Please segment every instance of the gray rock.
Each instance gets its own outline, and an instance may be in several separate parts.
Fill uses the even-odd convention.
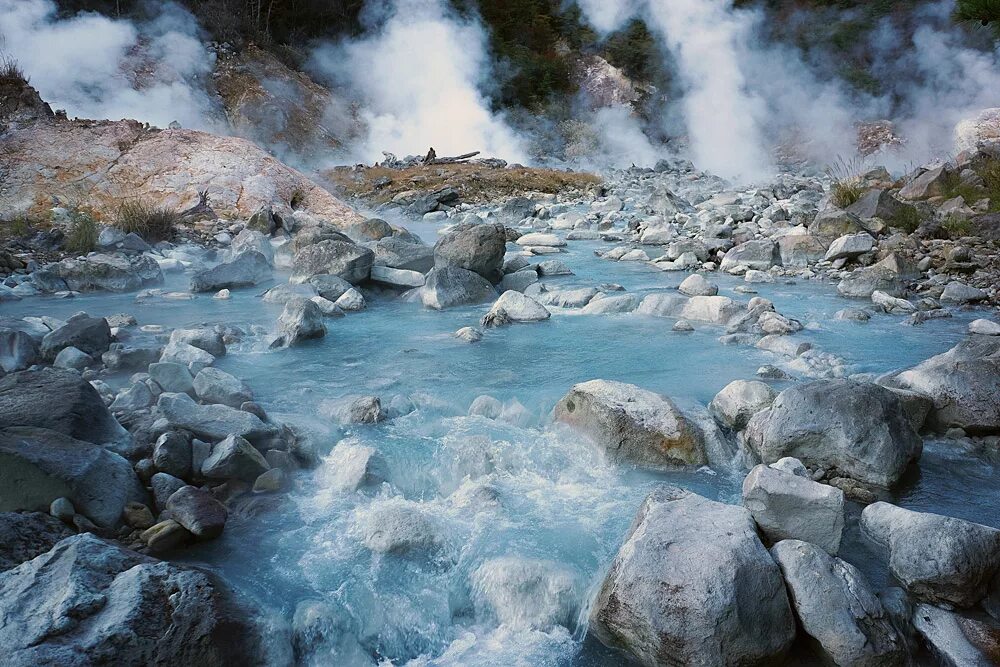
[[[415,503],[390,500],[370,505],[360,525],[363,545],[374,552],[408,556],[431,555],[440,549],[443,544],[443,537],[438,522]]]
[[[659,316],[662,317],[676,317],[680,315],[688,301],[686,297],[676,294],[666,293],[655,293],[645,296],[636,311],[638,314]]]
[[[459,339],[469,343],[480,342],[483,338],[483,333],[479,330],[473,327],[463,327],[455,332],[454,336]]]
[[[934,402],[928,421],[930,426],[940,431],[955,427],[961,428],[970,434],[981,435],[1000,433],[1000,338],[970,335],[949,351],[931,358],[910,369],[892,375],[879,381],[888,386],[911,390],[930,397]]]
[[[157,469],[178,478],[185,479],[190,477],[192,470],[192,446],[191,439],[180,431],[169,431],[159,436],[154,445],[153,454],[153,461]]]
[[[985,319],[978,319],[970,322],[968,330],[971,334],[994,336],[1000,336],[1000,323]]]
[[[306,282],[314,275],[335,275],[353,284],[357,284],[368,279],[374,260],[374,253],[368,248],[352,243],[334,240],[324,240],[301,249],[294,255],[291,282]]]
[[[228,510],[209,492],[193,486],[185,486],[172,494],[167,501],[166,508],[172,518],[199,539],[213,539],[221,535],[228,517]]]
[[[996,628],[987,625],[981,621],[950,612],[944,609],[926,604],[917,604],[913,614],[913,625],[921,636],[939,665],[946,667],[996,667],[995,647],[1000,639]]]
[[[832,261],[842,258],[853,258],[871,251],[874,246],[874,239],[869,233],[861,232],[863,233],[845,235],[840,237],[833,241],[829,247],[824,259],[828,261]]]
[[[363,310],[368,306],[363,295],[359,290],[353,288],[348,290],[337,299],[334,305],[343,311],[350,312],[355,312]]]
[[[490,282],[495,283],[501,279],[503,261],[506,245],[506,231],[502,224],[462,224],[440,238],[434,246],[434,262],[436,268],[453,267],[475,272]]]
[[[523,293],[529,286],[538,282],[538,274],[534,268],[529,268],[522,270],[505,274],[500,282],[499,289],[503,292],[512,290]]]
[[[104,402],[93,386],[76,373],[60,369],[44,368],[13,373],[0,379],[0,428],[27,426],[53,430],[76,439],[108,447],[120,452],[128,451],[132,443],[130,434],[118,423],[105,406]]]
[[[130,501],[144,502],[146,494],[128,461],[107,449],[69,437],[57,432],[39,428],[18,427],[0,429],[0,511],[26,510],[47,511],[53,500],[62,497],[68,498],[79,512],[101,527],[118,526],[125,504]]]
[[[221,357],[226,355],[226,346],[221,332],[214,328],[204,327],[184,329],[176,329],[171,332],[169,342],[174,343],[184,343],[193,346],[210,354],[214,357]]]
[[[948,175],[946,168],[942,166],[925,171],[906,184],[899,192],[900,198],[908,200],[920,200],[944,194],[945,182]]]
[[[274,344],[276,346],[291,346],[303,341],[324,337],[327,332],[322,313],[318,305],[308,299],[295,299],[288,302],[278,320],[278,337]]]
[[[269,237],[259,231],[247,228],[241,231],[232,241],[227,252],[227,256],[233,259],[237,258],[245,252],[254,251],[259,253],[264,256],[268,264],[274,266],[274,248],[271,243]]]
[[[82,371],[95,364],[94,358],[78,349],[74,347],[65,347],[56,356],[53,362],[53,366],[64,369]]]
[[[777,242],[782,265],[788,267],[805,267],[823,259],[827,250],[827,243],[817,237],[810,234],[791,234],[780,237]]]
[[[158,362],[149,364],[148,370],[150,377],[161,388],[163,392],[192,394],[194,392],[192,376],[186,365],[172,362]]]
[[[210,479],[238,479],[253,483],[259,475],[267,471],[270,467],[263,456],[244,438],[234,435],[230,435],[213,447],[212,454],[203,463],[201,472],[204,477]]]
[[[108,351],[101,356],[101,360],[108,370],[115,371],[132,370],[145,370],[149,365],[158,361],[162,354],[163,347],[159,346],[147,346],[133,347],[124,345],[120,343],[112,343]]]
[[[119,253],[113,254],[104,254],[96,253],[83,258],[68,258],[35,271],[32,275],[32,282],[43,292],[106,290],[116,292],[130,292],[163,282],[162,270],[152,257],[145,255],[129,257]]]
[[[380,399],[376,396],[362,395],[346,396],[339,400],[324,405],[322,411],[325,416],[343,424],[374,424],[385,420],[386,416],[382,408]]]
[[[0,328],[0,369],[8,373],[24,370],[41,360],[40,348],[38,342],[26,332],[8,328]]]
[[[71,501],[65,497],[58,497],[50,503],[49,510],[51,516],[67,524],[72,524],[75,516],[77,514],[76,509]]]
[[[195,377],[192,384],[197,397],[205,403],[223,404],[238,409],[245,402],[253,400],[253,393],[247,385],[237,378],[216,368],[208,367],[201,370]]]
[[[781,257],[775,242],[770,240],[755,240],[746,242],[734,247],[727,251],[720,265],[720,270],[727,272],[739,266],[765,271],[773,266],[781,264]]]
[[[267,258],[259,252],[248,249],[233,259],[206,270],[194,274],[191,279],[190,288],[192,292],[215,292],[222,289],[232,289],[253,286],[271,278],[272,270]]]
[[[718,286],[710,282],[700,274],[695,273],[689,276],[679,285],[678,290],[683,294],[690,296],[714,296],[718,294]]]
[[[144,409],[153,405],[156,401],[149,387],[143,382],[135,382],[130,385],[119,393],[108,409],[114,413],[129,413]]]
[[[256,415],[222,405],[198,405],[189,395],[174,393],[162,393],[158,400],[158,407],[170,427],[189,431],[197,437],[209,441],[216,442],[231,435],[247,439],[257,447],[265,450],[281,442],[281,431],[276,425],[263,423]]]
[[[559,626],[569,629],[575,628],[580,604],[576,578],[571,569],[553,561],[506,556],[489,560],[478,567],[472,575],[472,595],[475,606],[482,615],[494,618],[506,628],[531,629],[548,632]]]
[[[311,284],[292,284],[280,284],[266,291],[263,296],[263,301],[267,303],[276,303],[284,305],[292,299],[303,298],[309,299],[317,295],[317,290]]]
[[[819,212],[808,226],[808,232],[828,244],[835,239],[848,234],[853,234],[865,231],[860,219],[851,213],[843,210],[830,208]]]
[[[352,284],[337,275],[319,274],[309,278],[309,284],[313,286],[320,296],[332,302],[336,302],[343,294],[353,288]]]
[[[690,321],[704,322],[712,324],[723,325],[728,323],[743,311],[741,304],[726,296],[694,296],[687,300],[681,309],[680,316]]]
[[[426,277],[424,286],[419,289],[419,295],[422,303],[426,307],[440,310],[457,306],[482,303],[496,298],[496,291],[487,280],[478,274],[458,267],[434,268]]]
[[[417,243],[398,237],[393,236],[380,239],[377,242],[366,244],[374,253],[374,265],[410,271],[415,271],[423,274],[434,268],[434,249],[421,243]]]
[[[889,570],[909,593],[922,600],[966,607],[975,604],[986,596],[989,583],[1000,567],[1000,530],[955,518],[903,509],[884,502],[877,502],[863,509],[861,525],[867,535],[889,548]]]
[[[893,626],[887,613],[864,577],[853,565],[829,555],[815,545],[792,539],[780,542],[771,549],[771,554],[782,571],[794,609],[804,631],[816,641],[831,664],[864,667],[887,667],[905,665],[906,649],[903,639]]]
[[[639,306],[639,300],[637,296],[630,294],[604,295],[600,293],[587,302],[587,304],[582,308],[581,313],[589,315],[620,314],[633,312]]]
[[[108,350],[112,340],[109,326],[105,319],[92,317],[85,314],[81,314],[71,318],[62,326],[46,335],[42,340],[41,351],[43,358],[51,362],[64,349],[68,347],[74,347],[85,353],[94,357],[99,357]]]
[[[982,301],[988,299],[989,295],[983,290],[970,286],[958,281],[951,281],[945,288],[939,299],[945,303],[965,304]]]
[[[713,399],[709,405],[709,412],[724,426],[735,431],[743,430],[751,417],[758,412],[769,407],[777,394],[769,385],[759,381],[736,380],[725,386]]]
[[[419,287],[424,284],[424,276],[422,273],[410,270],[392,268],[378,265],[374,265],[371,270],[371,280],[375,282],[395,288],[403,289]]]
[[[598,293],[597,289],[593,288],[578,288],[580,289],[558,290],[547,292],[543,292],[535,297],[542,305],[564,308],[584,308]]]
[[[882,220],[890,220],[903,211],[912,207],[899,201],[887,190],[875,188],[868,191],[855,203],[847,207],[846,211],[856,216],[863,221],[878,218]]]
[[[530,297],[512,290],[508,290],[501,295],[481,321],[482,327],[495,327],[513,323],[535,322],[549,319],[550,313],[545,307]]]
[[[151,477],[150,484],[153,494],[156,507],[161,511],[166,510],[166,505],[170,497],[178,490],[186,486],[186,482],[179,478],[164,472],[158,472]]]
[[[58,519],[42,512],[1,512],[0,517],[0,572],[7,571],[48,551],[61,540],[75,534],[67,525]]]
[[[750,418],[745,434],[746,445],[766,464],[787,456],[794,456],[808,466],[839,470],[844,475],[860,481],[889,487],[898,480],[909,463],[920,456],[922,442],[904,411],[900,397],[879,385],[836,379],[802,383],[780,392],[771,407]]]
[[[643,666],[658,667],[665,664],[714,666],[776,663],[790,647],[795,635],[795,623],[779,569],[759,540],[753,520],[746,509],[711,501],[676,487],[660,487],[646,498],[598,593],[590,613],[589,632],[606,645],[626,651]]]
[[[229,592],[213,576],[196,569],[186,568],[141,555],[88,534],[67,537],[49,551],[0,575],[0,643],[4,648],[4,662],[11,667],[35,667],[39,665],[59,665],[73,667],[112,663],[120,665],[198,665],[202,667],[260,664],[263,649],[256,630],[246,619],[246,613],[236,609]]]
[[[700,430],[668,398],[629,384],[603,380],[594,380],[575,385],[553,410],[555,420],[566,424],[590,437],[594,442],[604,448],[612,460],[657,468],[705,464],[707,459]]]
[[[837,289],[842,296],[856,298],[870,298],[874,292],[879,291],[894,296],[899,296],[905,293],[905,287],[900,275],[886,267],[876,265],[853,271],[850,275],[842,279],[838,285]]]
[[[190,344],[178,341],[172,341],[165,346],[160,357],[160,363],[176,363],[184,366],[194,375],[203,368],[213,365],[216,359],[212,354]]]
[[[537,274],[541,276],[547,277],[569,275],[573,275],[572,269],[560,260],[552,259],[539,262],[537,266]]]
[[[331,487],[342,492],[354,492],[363,487],[376,486],[388,480],[388,470],[384,460],[375,449],[367,446],[342,443],[332,449],[329,459],[331,474],[329,481]]]
[[[798,475],[782,471],[766,465],[755,466],[743,481],[742,495],[743,505],[750,511],[759,527],[772,543],[789,539],[811,542],[834,556],[838,552],[844,526],[844,493],[839,489],[819,483]]]

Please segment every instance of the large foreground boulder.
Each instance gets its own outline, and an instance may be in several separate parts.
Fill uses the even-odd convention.
[[[842,379],[830,379],[798,384],[780,393],[771,406],[750,418],[745,435],[746,445],[766,464],[788,456],[797,458],[807,465],[837,471],[856,480],[882,486],[890,486],[898,480],[909,463],[919,457],[923,444],[906,413],[902,400],[896,393],[878,385]]]
[[[743,508],[719,503],[674,487],[660,487],[645,499],[600,589],[590,614],[590,632],[606,645],[626,651],[641,664],[651,667],[666,665],[695,665],[712,666],[772,664],[789,648],[797,631],[780,571],[758,538],[752,516]]]
[[[49,429],[79,440],[110,447],[116,451],[126,451],[131,443],[131,436],[114,418],[93,386],[74,372],[55,368],[44,368],[10,374],[0,380],[0,428],[26,426]]]
[[[506,243],[506,230],[502,224],[462,224],[440,238],[434,246],[434,263],[436,267],[456,267],[475,272],[492,283],[499,282],[503,274],[502,269]]]
[[[462,305],[478,304],[496,298],[496,291],[488,281],[477,273],[456,267],[443,267],[434,269],[427,274],[425,283],[418,291],[423,306],[439,310]]]
[[[272,274],[272,267],[265,256],[255,250],[247,250],[231,260],[195,274],[191,279],[191,291],[196,292],[208,292],[254,286],[270,278]]]
[[[881,603],[862,574],[853,565],[831,556],[815,545],[800,540],[784,540],[770,549],[784,576],[794,608],[804,631],[816,640],[830,664],[861,667],[887,667],[904,664],[906,653],[904,641],[893,626]]]
[[[198,665],[204,667],[262,664],[263,659],[256,632],[221,583],[208,573],[159,561],[136,553],[85,533],[60,541],[53,549],[0,575],[0,644],[4,649],[4,664],[13,667],[34,667],[41,665],[82,667],[99,664],[134,665]]]
[[[668,398],[626,383],[602,380],[593,380],[574,386],[555,407],[554,418],[585,434],[606,450],[610,458],[615,461],[656,468],[674,467],[680,465],[700,465],[708,462],[700,430]]]
[[[1000,530],[986,526],[946,516],[908,510],[883,502],[877,502],[865,508],[862,514],[862,526],[866,534],[889,549],[889,569],[911,594],[927,601],[966,606],[974,605],[986,596],[990,581],[1000,568]]]
[[[934,404],[929,417],[930,426],[942,431],[952,427],[960,427],[973,434],[1000,433],[1000,337],[972,335],[966,338],[949,351],[933,357],[913,367],[882,380],[888,386],[912,390],[930,397]]]
[[[146,494],[128,461],[107,449],[71,438],[57,432],[39,428],[22,427],[0,429],[0,511],[26,510],[45,511],[54,500],[61,497],[70,499],[77,511],[100,526],[113,527],[119,523],[125,504],[131,501],[146,502]]]

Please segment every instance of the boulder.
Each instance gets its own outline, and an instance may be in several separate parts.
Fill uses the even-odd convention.
[[[503,224],[461,224],[440,238],[434,246],[434,266],[438,268],[455,267],[477,273],[491,283],[499,282],[503,274],[502,267],[506,244],[506,232]]]
[[[771,548],[771,554],[782,571],[794,609],[804,631],[817,642],[829,664],[863,667],[877,667],[900,666],[906,663],[906,648],[904,640],[895,629],[888,614],[864,577],[854,566],[825,552],[813,544],[789,538]]]
[[[75,534],[65,523],[47,513],[41,512],[1,512],[0,517],[0,572],[7,571],[48,551],[61,540]]]
[[[270,468],[263,455],[245,439],[236,435],[230,435],[214,446],[211,454],[202,464],[201,474],[208,479],[237,479],[251,483]]]
[[[964,616],[927,604],[917,604],[914,610],[912,620],[913,625],[928,647],[937,664],[949,667],[993,667],[997,664],[996,655],[996,647],[1000,640],[1000,631],[980,620]]]
[[[680,315],[689,299],[679,294],[663,293],[653,293],[644,297],[635,312],[639,314],[663,317],[676,317]]]
[[[909,463],[919,457],[923,443],[913,428],[900,399],[894,392],[878,385],[843,379],[830,379],[801,383],[782,391],[769,408],[758,413],[750,419],[745,434],[746,445],[766,464],[787,456],[798,458],[808,466],[834,470],[859,481],[889,487],[898,480]]]
[[[307,299],[298,298],[289,301],[285,306],[277,322],[278,336],[275,346],[292,346],[302,341],[315,339],[324,337],[327,333],[323,312],[317,304]]]
[[[259,448],[265,450],[282,441],[281,429],[272,424],[262,422],[256,415],[223,405],[198,405],[188,394],[164,393],[158,397],[158,407],[171,428],[186,430],[204,440],[215,442],[232,435],[245,438]]]
[[[548,233],[535,232],[522,235],[518,238],[516,242],[519,246],[526,247],[549,247],[556,248],[566,246],[566,241],[554,234]]]
[[[368,248],[352,243],[335,240],[325,240],[305,247],[297,252],[293,259],[293,270],[290,281],[294,283],[306,282],[315,275],[335,275],[353,284],[357,284],[368,279],[374,260],[374,253]]]
[[[572,275],[574,274],[567,264],[560,260],[554,259],[539,262],[536,267],[538,275],[545,277]]]
[[[576,578],[569,568],[556,562],[507,556],[488,560],[478,567],[472,575],[472,596],[474,604],[481,615],[493,618],[506,628],[549,632],[559,626],[569,629],[575,628],[580,604]]]
[[[371,268],[371,280],[373,281],[393,288],[404,289],[419,287],[424,284],[424,276],[422,273],[410,270],[399,269],[376,265]]]
[[[558,290],[540,293],[536,296],[536,300],[543,305],[562,308],[584,308],[599,292],[594,288],[578,288],[580,289]]]
[[[809,542],[834,555],[838,552],[844,526],[844,494],[841,490],[795,474],[764,465],[758,465],[752,469],[743,482],[742,495],[743,505],[750,511],[759,527],[772,543],[790,539]]]
[[[377,396],[365,395],[350,395],[337,400],[326,402],[321,406],[321,412],[327,417],[342,424],[373,424],[386,420],[386,414],[382,408],[381,400]]]
[[[718,294],[718,286],[710,282],[700,274],[692,274],[682,281],[678,288],[681,293],[690,296],[714,296]]]
[[[176,329],[171,332],[169,343],[184,343],[193,346],[210,354],[214,357],[220,357],[226,355],[226,348],[222,333],[215,328],[199,327],[200,328]]]
[[[986,319],[977,319],[969,323],[968,332],[972,334],[990,336],[1000,336],[1000,323]]]
[[[805,267],[823,259],[827,249],[827,243],[817,237],[810,234],[791,234],[780,237],[777,242],[782,265],[788,267]]]
[[[773,266],[781,264],[781,258],[777,246],[773,240],[751,240],[736,246],[727,251],[720,265],[720,270],[728,272],[740,266],[765,271]]]
[[[95,388],[75,372],[51,368],[14,372],[0,379],[0,428],[26,426],[52,430],[75,439],[109,447],[117,451],[126,451],[131,445],[131,437],[110,413]]]
[[[72,502],[77,511],[98,525],[108,528],[118,526],[125,506],[130,501],[145,502],[146,494],[128,461],[106,449],[44,428],[17,427],[0,429],[0,511],[26,510],[47,511],[54,500],[65,497]]]
[[[424,306],[439,310],[462,305],[478,304],[496,298],[496,291],[488,281],[478,274],[458,267],[443,267],[434,269],[427,274],[424,286],[419,289],[419,296]]]
[[[57,292],[67,290],[84,292],[101,290],[116,292],[130,292],[163,282],[163,274],[159,265],[152,257],[145,255],[128,257],[123,254],[107,254],[95,253],[83,258],[67,258],[38,270],[32,274],[32,281],[42,292]]]
[[[237,378],[216,368],[208,367],[203,369],[194,377],[193,388],[198,398],[206,403],[214,403],[226,405],[238,409],[244,402],[253,400],[253,393],[247,385]]]
[[[147,384],[143,382],[134,382],[126,388],[119,392],[112,403],[108,408],[114,414],[135,412],[149,407],[154,404],[156,400]]]
[[[594,380],[575,385],[555,407],[554,418],[585,434],[604,449],[614,461],[656,468],[667,468],[682,465],[701,465],[707,463],[702,433],[668,398],[629,384],[603,380]]]
[[[819,212],[808,226],[808,232],[822,241],[828,244],[835,239],[848,234],[853,234],[865,231],[864,227],[856,215],[840,209],[827,209]]]
[[[951,350],[926,360],[914,367],[880,380],[885,385],[914,391],[933,399],[933,407],[928,419],[929,425],[942,432],[952,427],[961,428],[972,434],[985,435],[1000,432],[1000,339],[986,336],[968,336]]]
[[[163,392],[194,394],[193,377],[185,364],[170,362],[157,362],[149,365],[148,372],[152,380],[160,387]]]
[[[181,365],[188,369],[191,374],[196,374],[202,369],[215,363],[216,357],[201,349],[190,344],[178,341],[171,341],[164,348],[160,357],[160,363],[169,363]]]
[[[720,325],[726,324],[743,311],[742,306],[729,297],[721,296],[693,296],[685,302],[679,316],[687,320]]]
[[[394,498],[371,504],[365,513],[361,514],[358,519],[363,544],[374,552],[392,554],[399,556],[411,556],[430,555],[438,551],[443,544],[443,537],[437,520],[421,508],[419,503]]]
[[[169,499],[176,491],[187,485],[185,481],[168,473],[162,472],[158,472],[150,478],[150,486],[152,490],[156,507],[161,511],[164,510]]]
[[[715,396],[709,405],[709,412],[724,426],[735,431],[743,430],[751,417],[758,412],[770,406],[777,393],[768,385],[759,381],[736,380],[730,383]]]
[[[318,294],[316,290],[311,284],[295,284],[288,283],[277,285],[266,291],[263,296],[263,301],[267,303],[275,303],[283,305],[292,299],[301,298],[309,299]]]
[[[861,198],[847,208],[846,211],[864,221],[878,218],[884,221],[892,220],[896,216],[900,214],[903,210],[913,208],[909,205],[902,203],[887,190],[875,188],[865,193]]]
[[[951,281],[944,289],[940,297],[940,301],[944,303],[966,304],[983,301],[989,298],[987,292],[958,281]]]
[[[905,286],[904,282],[898,273],[884,266],[874,265],[853,271],[850,275],[841,280],[837,287],[838,291],[842,296],[856,298],[870,298],[874,292],[879,291],[894,296],[900,296],[905,293]]]
[[[518,292],[510,290],[503,293],[492,306],[490,310],[482,319],[482,327],[495,327],[517,322],[535,322],[549,319],[550,313],[546,308],[532,298]]]
[[[199,570],[155,560],[85,533],[64,539],[47,552],[0,575],[0,643],[4,648],[4,663],[12,667],[35,667],[39,665],[83,666],[112,663],[120,665],[198,665],[202,667],[220,667],[233,664],[250,665],[262,664],[263,651],[255,628],[246,619],[246,613],[236,608],[229,593],[215,577]]]
[[[116,371],[131,370],[129,371],[145,370],[149,365],[158,361],[162,354],[163,347],[158,345],[146,346],[129,346],[119,343],[112,343],[108,351],[101,356],[101,360],[108,370]]]
[[[64,348],[73,347],[91,356],[98,358],[109,349],[112,339],[109,325],[105,318],[91,317],[85,314],[80,314],[70,318],[64,325],[52,331],[43,338],[41,344],[41,352],[44,359],[51,362]]]
[[[838,238],[831,243],[824,257],[825,260],[832,261],[843,258],[853,258],[871,251],[874,246],[874,239],[869,233],[862,233],[845,235]]]
[[[74,347],[65,347],[56,356],[52,363],[53,367],[71,370],[82,371],[95,364],[95,359],[91,356]]]
[[[310,277],[308,282],[315,288],[319,296],[335,303],[342,295],[353,288],[352,284],[337,275],[321,274]]]
[[[778,663],[795,638],[795,622],[779,569],[757,537],[754,521],[746,509],[715,502],[676,487],[660,487],[645,499],[591,607],[589,632],[605,645],[625,651],[641,665],[656,667],[666,664],[716,666]]]
[[[599,293],[592,298],[588,302],[581,310],[582,314],[592,315],[615,314],[629,313],[635,310],[638,306],[639,300],[636,295],[628,294],[610,294]]]
[[[219,264],[214,267],[198,272],[192,276],[190,288],[192,292],[215,292],[222,289],[232,289],[253,286],[271,278],[272,270],[266,257],[259,252],[253,250],[249,250],[242,253],[233,259]]]
[[[261,232],[250,228],[241,231],[232,241],[227,251],[227,255],[230,259],[234,259],[246,252],[252,251],[257,252],[264,256],[268,264],[274,266],[274,247],[271,243],[270,238]]]
[[[365,244],[374,252],[374,266],[379,266],[417,272],[423,274],[434,268],[434,249],[421,243],[414,242],[400,237],[393,236],[380,239],[376,242]]]
[[[227,508],[208,491],[192,486],[185,486],[172,494],[167,501],[166,508],[172,518],[196,537],[202,539],[213,539],[222,534],[228,515]]]
[[[889,549],[889,570],[910,594],[925,601],[966,607],[974,605],[986,596],[990,582],[1000,568],[1000,530],[956,518],[904,509],[885,502],[878,502],[866,507],[862,512],[861,525],[867,535]]]
[[[911,200],[921,200],[944,195],[945,183],[948,176],[947,169],[943,166],[924,171],[909,182],[899,191],[899,195],[902,199]]]
[[[7,328],[0,328],[0,369],[7,373],[24,370],[41,360],[41,354],[38,342],[30,335],[23,331]]]
[[[388,471],[384,460],[375,448],[348,443],[339,443],[331,452],[328,458],[329,466],[329,474],[324,480],[334,489],[341,492],[354,492],[361,488],[369,486],[376,486],[388,480]]]
[[[362,293],[357,288],[351,288],[339,297],[334,304],[338,308],[345,312],[357,312],[363,310],[367,307],[367,303]]]
[[[501,293],[512,290],[523,293],[529,286],[538,282],[538,274],[534,266],[526,269],[510,273],[504,275],[498,287]]]
[[[189,478],[192,472],[192,446],[191,439],[181,431],[169,431],[160,435],[155,442],[153,452],[153,462],[157,470],[178,478]]]

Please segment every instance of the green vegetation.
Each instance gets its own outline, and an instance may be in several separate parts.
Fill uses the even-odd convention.
[[[913,233],[918,228],[922,221],[918,211],[914,206],[905,205],[898,208],[885,222],[889,227],[899,229],[908,233]]]
[[[68,251],[76,253],[87,253],[93,251],[96,247],[99,234],[98,225],[91,215],[78,209],[70,212],[71,220],[71,225],[64,244]]]
[[[0,57],[0,86],[4,86],[15,85],[19,86],[28,84],[29,80],[21,68],[16,59],[8,56]]]
[[[866,192],[867,188],[861,177],[866,168],[866,164],[863,156],[856,156],[846,161],[842,156],[838,156],[837,160],[826,168],[827,175],[832,179],[831,190],[831,203],[840,208],[845,208],[857,202]]]
[[[1000,38],[1000,0],[957,0],[954,16],[956,21],[985,26],[991,26]]]
[[[983,199],[989,199],[989,212],[1000,212],[1000,159],[989,159],[971,167],[981,180],[981,184],[977,183],[963,182],[958,173],[950,173],[946,175],[943,185],[945,199],[950,199],[960,196],[964,199],[965,203],[970,206]]]
[[[173,238],[174,228],[179,219],[178,213],[172,209],[162,206],[153,205],[141,199],[133,198],[121,202],[115,215],[114,226],[125,233],[136,233],[149,243]]]
[[[962,216],[954,215],[949,215],[942,224],[941,227],[947,232],[950,239],[956,240],[971,234],[973,228],[970,220]]]

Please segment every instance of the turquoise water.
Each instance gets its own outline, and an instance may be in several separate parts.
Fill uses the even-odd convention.
[[[776,359],[754,348],[719,345],[720,328],[699,324],[691,335],[671,332],[672,320],[638,315],[587,316],[559,311],[547,322],[488,331],[483,342],[470,345],[451,337],[458,328],[476,324],[489,305],[437,312],[397,300],[373,298],[366,311],[330,321],[326,338],[285,351],[268,351],[259,337],[249,336],[218,363],[221,368],[245,379],[272,416],[303,426],[324,453],[349,444],[372,446],[386,461],[389,482],[357,493],[334,489],[335,465],[328,459],[316,470],[298,474],[293,492],[240,505],[221,539],[184,554],[184,559],[214,568],[254,602],[282,633],[300,600],[323,599],[343,610],[345,620],[335,633],[357,639],[367,652],[396,665],[602,665],[623,663],[621,658],[584,639],[586,605],[644,497],[657,483],[677,483],[713,498],[738,503],[742,472],[721,470],[650,474],[610,465],[586,440],[550,424],[549,411],[574,383],[597,378],[621,380],[671,396],[684,406],[704,405],[731,380],[753,377],[757,368]],[[971,311],[916,327],[904,326],[902,316],[879,315],[865,325],[832,320],[835,311],[857,303],[838,297],[834,285],[814,280],[753,286],[783,313],[808,325],[799,336],[848,361],[851,372],[882,372],[914,363],[955,345],[976,313]],[[0,314],[65,316],[82,309],[94,314],[133,313],[141,323],[177,326],[220,322],[250,331],[253,326],[272,328],[281,306],[261,302],[258,289],[235,291],[229,302],[210,299],[134,301],[134,295],[89,295],[70,300],[34,299],[0,306]],[[951,443],[929,443],[921,466],[892,498],[903,505],[994,524],[1000,489],[990,462]],[[602,243],[572,242],[561,258],[577,275],[544,280],[566,286],[592,286],[611,281],[639,294],[673,288],[688,274],[661,272],[645,264],[608,262],[592,255]],[[374,554],[363,543],[367,523],[397,510],[421,515],[435,536],[435,548],[411,557]],[[498,599],[490,571],[542,560],[571,585],[554,612],[535,594]],[[418,409],[381,425],[340,427],[322,416],[321,403],[354,394],[376,394],[386,406],[395,395],[408,398]],[[887,580],[870,557],[870,546],[851,536],[840,555],[857,563],[879,584]],[[466,416],[470,402],[485,393],[507,404],[505,421]],[[366,664],[342,643],[321,653],[317,664]],[[496,502],[461,501],[476,485],[488,487]],[[741,280],[713,275],[724,294],[745,300],[750,297],[731,292]],[[171,277],[168,288],[183,288],[183,278]],[[418,233],[433,242],[434,230],[424,227]]]

